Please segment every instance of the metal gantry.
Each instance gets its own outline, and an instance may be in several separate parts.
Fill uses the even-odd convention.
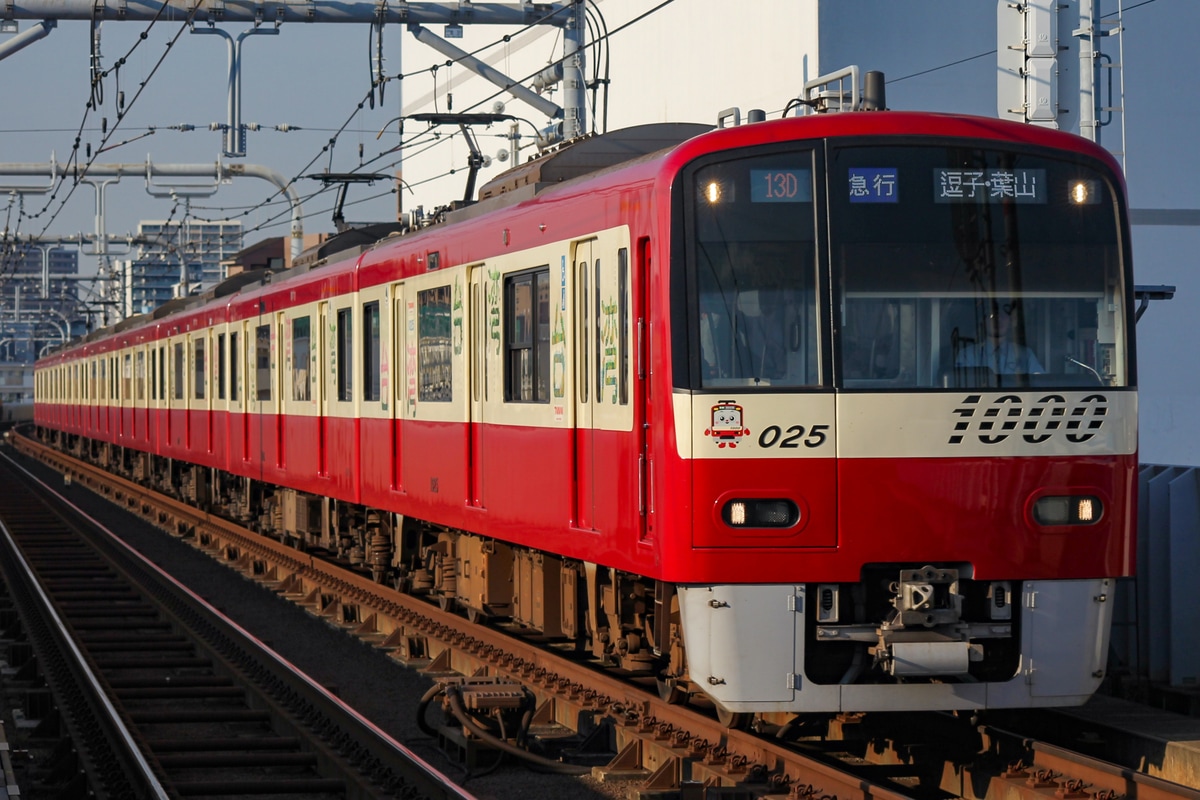
[[[0,45],[0,59],[49,35],[60,20],[91,21],[94,40],[98,40],[100,24],[105,21],[149,21],[161,17],[186,20],[195,32],[222,35],[228,42],[228,112],[224,153],[228,158],[245,156],[245,125],[241,119],[241,49],[246,37],[257,34],[276,34],[285,23],[358,23],[382,27],[388,24],[404,25],[420,41],[447,55],[557,122],[563,141],[577,138],[587,131],[586,106],[585,52],[586,19],[584,2],[535,3],[401,2],[393,4],[373,2],[247,2],[240,0],[199,3],[189,0],[143,0],[111,2],[87,0],[0,0],[0,20],[39,19],[39,25]],[[549,102],[423,27],[437,22],[455,28],[468,24],[520,26],[551,25],[563,31],[563,52],[554,73],[561,64],[562,106]],[[235,37],[216,26],[245,21],[255,26]]]
[[[101,23],[148,21],[162,18],[184,20],[194,34],[218,35],[227,41],[227,123],[212,126],[223,131],[223,156],[240,159],[247,153],[247,126],[242,117],[242,49],[249,36],[278,35],[286,23],[368,24],[382,32],[387,24],[403,25],[417,40],[481,76],[551,120],[549,125],[535,134],[541,146],[580,137],[587,132],[585,63],[586,3],[582,1],[501,3],[449,2],[348,2],[225,0],[0,0],[0,21],[9,33],[16,29],[16,20],[38,20],[36,25],[0,43],[0,60],[49,36],[62,20],[90,21],[94,71],[98,69]],[[291,256],[298,256],[302,248],[302,217],[298,195],[284,176],[268,168],[251,164],[155,165],[147,158],[146,164],[93,164],[69,167],[69,177],[94,187],[96,208],[94,236],[78,235],[77,245],[88,245],[106,272],[112,245],[120,241],[106,234],[105,194],[107,187],[124,176],[144,175],[149,192],[154,177],[213,177],[215,185],[234,176],[262,177],[276,184],[291,204]],[[425,27],[436,23],[446,24],[447,36],[461,35],[461,26],[473,24],[517,26],[551,25],[562,30],[562,57],[535,78],[536,92],[446,41]],[[20,196],[52,192],[56,181],[68,178],[68,168],[52,160],[42,164],[0,164],[0,182],[9,177],[47,177],[48,185],[0,185],[0,191]],[[5,230],[2,238],[10,246],[45,246],[48,242],[65,243],[63,237],[18,237]],[[561,107],[540,94],[552,84],[561,84]],[[230,23],[249,23],[254,26],[235,35],[220,27]],[[385,82],[381,51],[372,70],[377,82]],[[398,160],[403,158],[398,146],[394,151]]]

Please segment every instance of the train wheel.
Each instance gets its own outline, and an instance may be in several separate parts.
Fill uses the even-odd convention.
[[[660,699],[671,704],[682,704],[686,703],[689,697],[689,692],[681,685],[677,678],[671,677],[659,677],[657,680],[657,688]]]
[[[753,718],[753,714],[740,712],[731,712],[719,704],[715,704],[718,721],[725,727],[729,729],[743,730],[746,729]]]

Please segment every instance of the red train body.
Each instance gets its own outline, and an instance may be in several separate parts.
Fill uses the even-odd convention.
[[[702,133],[698,126],[651,126],[585,141],[493,180],[479,202],[372,247],[124,322],[39,361],[36,421],[43,436],[285,536],[319,546],[482,615],[505,615],[549,635],[576,639],[602,659],[657,674],[665,691],[706,693],[727,713],[1056,705],[1083,702],[1104,674],[1113,579],[1132,574],[1136,458],[1131,269],[1123,184],[1112,158],[1069,134],[975,118],[881,111],[788,119]],[[1001,315],[1017,334],[1002,353],[993,326]]]

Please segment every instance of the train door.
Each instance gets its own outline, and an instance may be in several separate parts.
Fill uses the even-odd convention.
[[[156,347],[157,357],[155,382],[157,391],[155,409],[155,426],[154,430],[155,446],[154,450],[156,454],[163,455],[169,443],[169,430],[168,426],[169,412],[166,377],[167,373],[167,355],[168,349],[165,343],[165,326],[160,326]]]
[[[127,438],[130,434],[130,429],[132,425],[131,397],[132,355],[128,350],[123,350],[118,358],[120,380],[119,381],[119,391],[120,409],[118,425],[118,441],[124,446],[128,445]]]
[[[193,399],[193,392],[197,390],[194,381],[196,357],[196,345],[198,340],[191,336],[185,336],[184,340],[183,365],[184,380],[189,382],[181,382],[183,389],[184,428],[183,445],[185,449],[190,452],[193,447],[193,410],[196,405]]]
[[[243,463],[248,463],[251,457],[250,444],[251,439],[250,424],[253,398],[251,394],[255,369],[255,362],[253,358],[253,339],[249,322],[244,320],[237,323],[235,330],[231,335],[231,363],[237,371],[237,379],[231,379],[231,392],[236,391],[239,445],[236,451]]]
[[[633,422],[637,451],[638,536],[639,542],[654,538],[654,510],[650,488],[654,455],[651,438],[647,434],[652,416],[662,416],[650,403],[649,359],[650,353],[649,333],[650,329],[650,265],[650,238],[644,237],[636,242],[636,264],[629,264],[627,258],[620,266],[627,276],[632,269],[632,277],[626,279],[633,291],[630,304],[633,320],[631,331],[634,363],[632,376]]]
[[[208,430],[210,403],[208,364],[209,331],[203,329],[193,341],[192,366],[192,391],[190,397],[193,402],[192,417],[194,421],[193,434],[194,442],[189,446],[206,452],[209,444]]]
[[[285,390],[289,376],[284,367],[284,348],[287,347],[290,354],[291,342],[290,336],[286,332],[285,312],[276,312],[272,333],[273,340],[272,353],[272,361],[275,366],[273,378],[273,394],[275,454],[274,466],[281,471],[286,465],[284,444],[285,434]]]
[[[487,275],[484,265],[477,265],[469,269],[465,340],[468,344],[469,359],[468,366],[470,396],[469,403],[469,470],[468,503],[475,507],[484,508],[484,441],[483,428],[486,421],[484,412],[487,407],[487,348],[488,336],[482,335],[486,328],[486,311]]]
[[[634,422],[643,415],[634,374],[637,349],[635,297],[627,236],[623,230],[603,233],[599,238],[576,244],[574,257],[575,339],[575,405],[576,507],[578,527],[608,532],[631,544],[645,537],[644,477],[645,473],[644,429]]]
[[[317,474],[321,477],[328,477],[327,438],[328,434],[327,423],[330,411],[327,388],[329,371],[336,368],[336,360],[329,357],[328,333],[331,323],[328,301],[323,301],[318,304],[318,316],[315,340],[312,344],[313,350],[318,355],[316,362],[325,366],[316,370],[317,384],[315,388],[317,408]]]
[[[394,378],[392,388],[391,428],[390,487],[396,491],[404,491],[403,461],[402,456],[404,420],[410,406],[411,390],[415,385],[416,355],[416,341],[414,337],[415,311],[410,315],[404,283],[393,285],[391,292],[392,306],[393,354]]]
[[[223,397],[219,386],[224,377],[218,367],[221,363],[219,355],[218,342],[214,329],[210,327],[203,334],[205,340],[198,355],[202,356],[205,348],[207,352],[207,362],[203,356],[198,368],[205,374],[196,376],[198,381],[203,380],[209,384],[204,394],[204,401],[201,405],[205,419],[206,452],[211,456],[215,451],[215,427],[217,411],[217,400]]]
[[[576,244],[574,264],[575,304],[575,363],[576,367],[575,388],[576,525],[582,529],[594,528],[595,503],[595,466],[593,414],[597,398],[592,381],[595,365],[598,311],[595,306],[596,288],[594,282],[593,259],[594,239]]]
[[[135,421],[135,428],[140,438],[148,443],[150,439],[149,421],[150,421],[149,403],[146,384],[147,372],[147,347],[144,343],[140,343],[137,350],[135,368],[135,398],[136,402]]]

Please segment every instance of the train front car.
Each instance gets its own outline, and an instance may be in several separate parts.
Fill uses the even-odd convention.
[[[690,680],[729,713],[991,708],[1080,704],[1095,691],[1104,675],[1115,578],[1132,574],[1136,460],[1136,397],[1132,352],[1131,274],[1123,185],[1112,158],[1077,137],[989,120],[885,112],[753,125],[712,135],[705,153],[688,152],[672,184],[671,331],[677,465],[691,498],[666,495],[669,509],[690,508],[690,518],[664,527],[671,552],[664,575],[675,580]],[[678,659],[665,678],[683,682]]]

